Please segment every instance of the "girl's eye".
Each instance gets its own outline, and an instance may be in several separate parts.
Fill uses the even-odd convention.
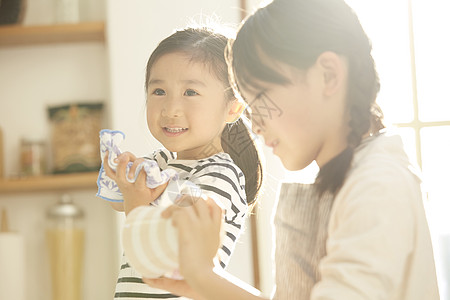
[[[184,96],[194,96],[199,95],[197,92],[191,89],[189,89],[184,92]]]
[[[165,95],[165,91],[162,89],[158,88],[154,90],[152,94],[159,96],[163,96]]]

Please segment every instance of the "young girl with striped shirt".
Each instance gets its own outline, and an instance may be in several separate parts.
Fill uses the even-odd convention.
[[[132,162],[129,174],[133,174],[139,164],[146,159],[151,159],[157,162],[161,170],[169,168],[176,170],[180,179],[187,180],[200,187],[204,195],[221,202],[225,209],[224,218],[224,228],[225,234],[217,256],[222,267],[226,267],[238,238],[243,229],[249,206],[255,201],[261,185],[262,177],[261,162],[252,136],[241,118],[243,105],[234,95],[228,81],[228,71],[224,53],[228,40],[226,36],[208,28],[189,28],[176,32],[162,41],[148,59],[145,86],[147,93],[147,122],[150,132],[165,148],[155,151],[150,158],[137,158],[129,152],[122,153],[117,159],[118,165],[114,172],[107,163],[103,164],[107,175],[116,182],[123,196],[124,202],[110,202],[114,208],[127,214],[134,208],[141,205],[148,205],[164,190],[166,184],[151,190],[145,186],[145,172],[140,172],[135,182],[131,184],[126,178],[127,165]],[[141,276],[128,264],[125,252],[116,288],[115,299],[136,299],[140,298],[179,299],[179,297],[162,290],[150,287],[143,282]]]

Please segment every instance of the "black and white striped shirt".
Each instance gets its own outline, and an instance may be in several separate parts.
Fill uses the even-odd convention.
[[[158,164],[161,170],[171,168],[177,171],[180,179],[188,180],[200,187],[205,195],[220,201],[225,208],[225,220],[224,224],[225,236],[221,247],[218,253],[219,260],[222,267],[225,268],[229,261],[237,240],[242,232],[248,208],[246,200],[245,189],[245,180],[243,172],[234,163],[228,154],[222,152],[200,160],[178,160],[173,153],[165,149],[159,149],[153,153],[150,159],[155,160]],[[166,291],[150,287],[142,281],[142,277],[129,265],[125,256],[123,256],[115,293],[115,299],[125,300],[138,299],[187,299],[170,294]]]

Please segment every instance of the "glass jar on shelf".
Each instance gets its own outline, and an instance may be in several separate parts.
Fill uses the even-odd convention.
[[[47,212],[47,219],[48,223],[46,233],[50,262],[52,282],[52,290],[53,300],[81,300],[81,287],[82,271],[84,252],[84,240],[85,236],[84,227],[84,213],[78,206],[74,204],[70,196],[66,194],[61,197],[58,203],[51,207]]]
[[[46,143],[42,140],[34,140],[26,138],[22,138],[20,144],[20,176],[37,176],[42,175],[46,173]]]

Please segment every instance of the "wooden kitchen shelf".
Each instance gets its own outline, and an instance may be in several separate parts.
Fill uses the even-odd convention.
[[[0,26],[0,47],[9,46],[43,44],[56,43],[81,42],[97,41],[100,42],[105,42],[105,27],[104,22],[86,22],[88,23],[64,24],[46,25],[34,26],[12,25],[4,25]]]
[[[38,192],[47,192],[67,190],[94,189],[98,188],[96,182],[97,182],[98,172],[91,172],[87,173],[77,173],[54,175],[48,175],[32,177],[27,177],[15,179],[0,179],[0,194],[15,193]]]

